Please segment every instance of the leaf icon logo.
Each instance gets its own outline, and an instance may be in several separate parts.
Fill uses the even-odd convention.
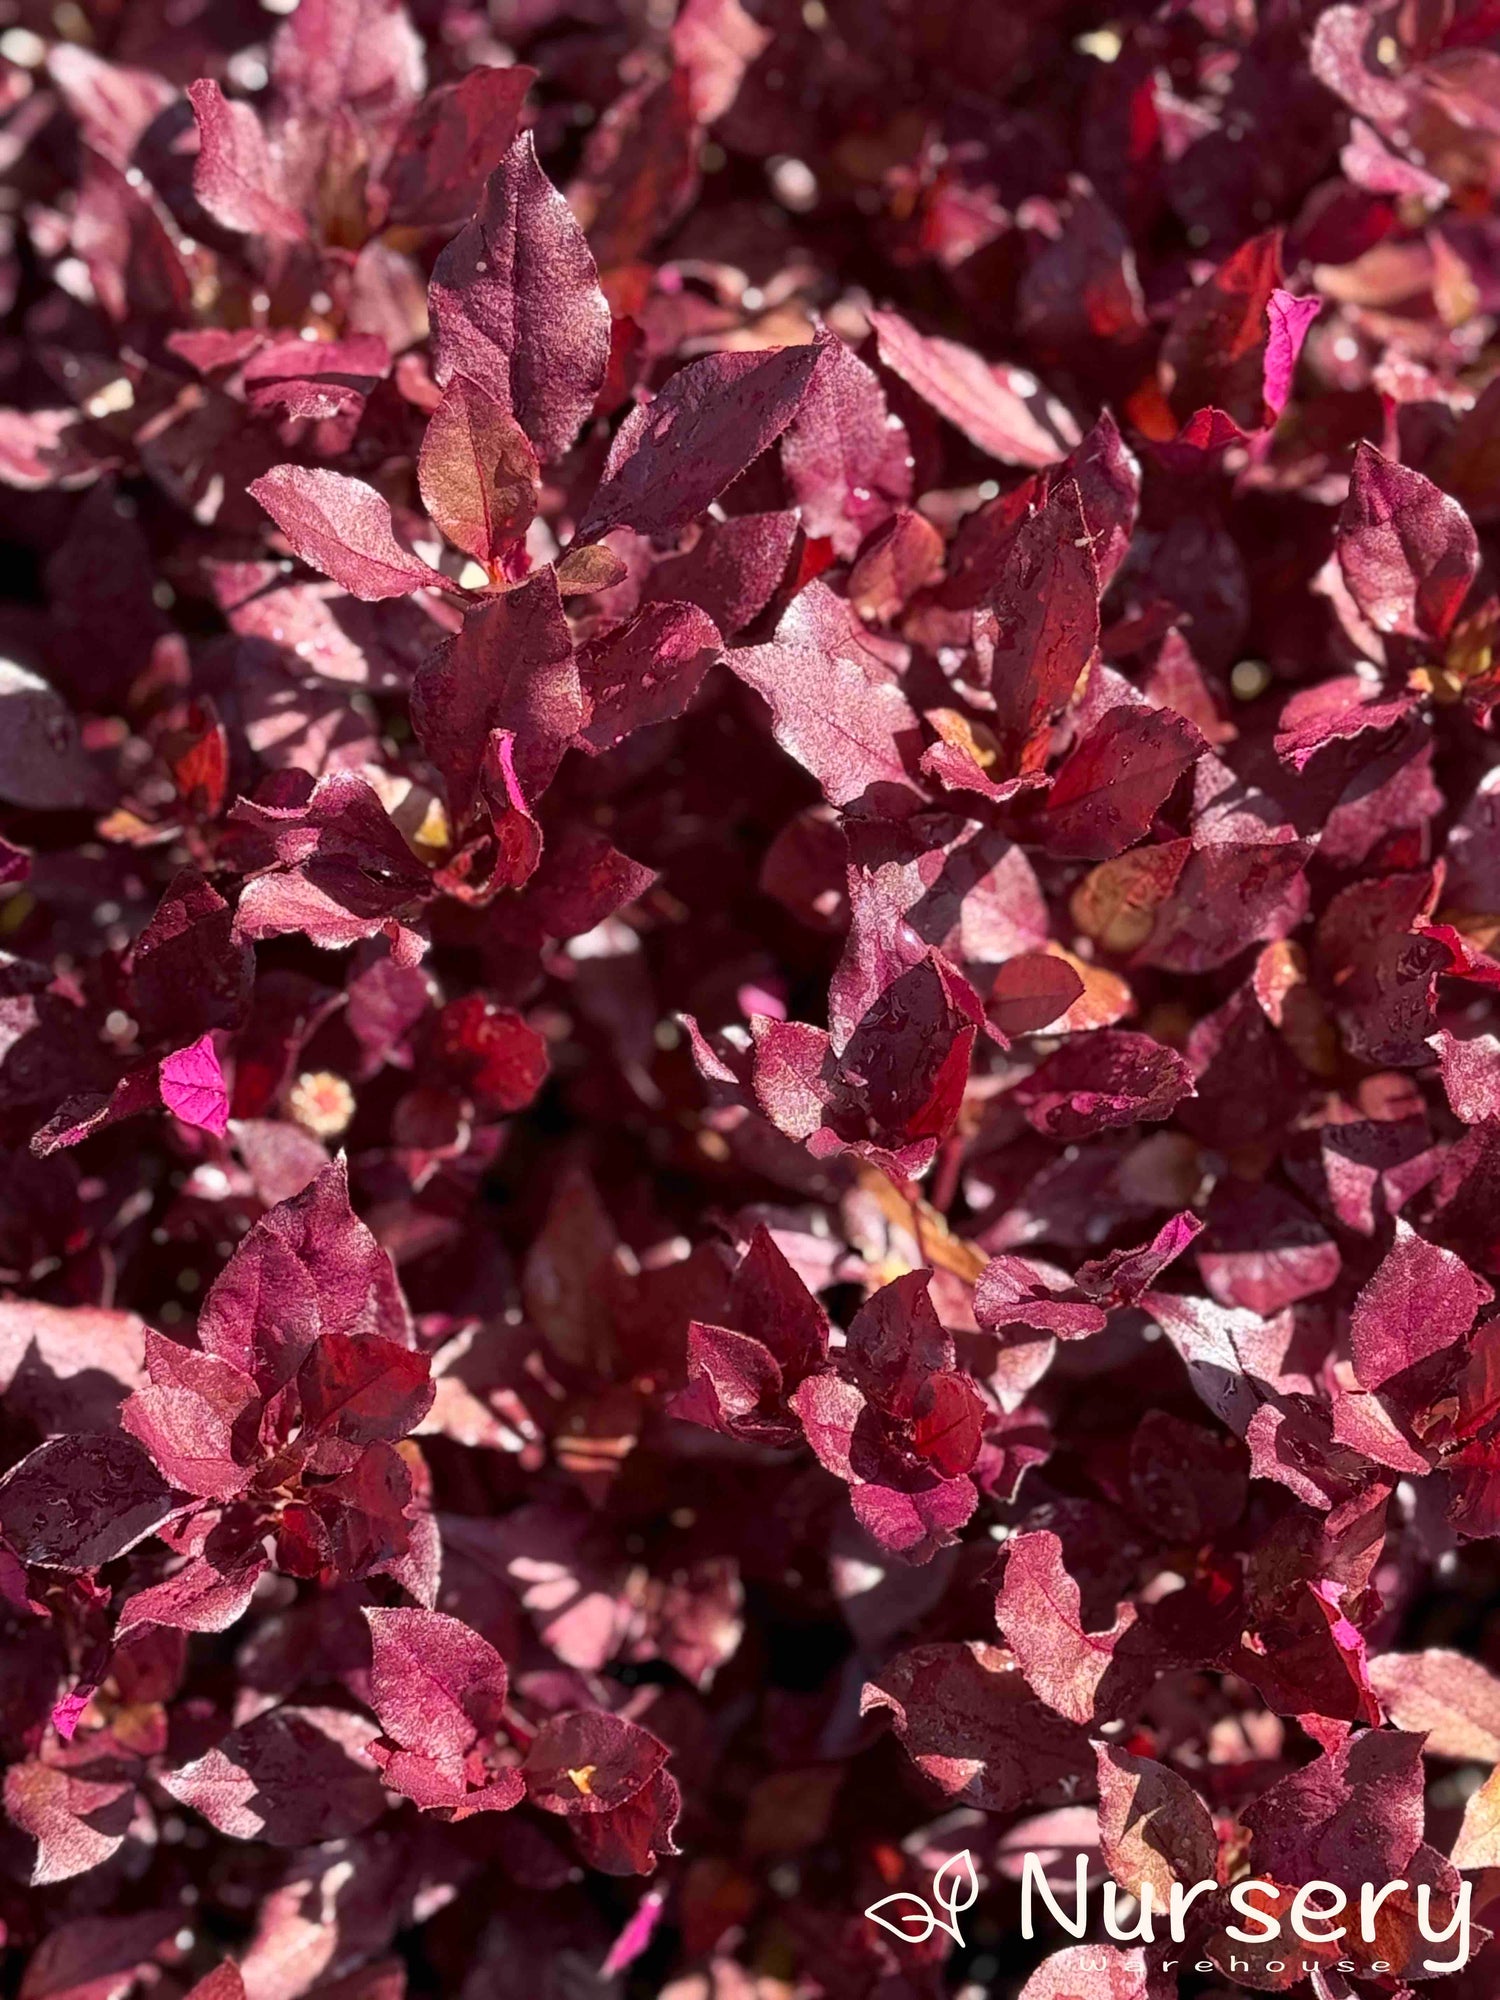
[[[912,1944],[924,1943],[940,1928],[962,1946],[964,1942],[957,1918],[978,1900],[979,1886],[970,1851],[966,1849],[948,1859],[935,1872],[932,1883],[932,1903],[912,1892],[897,1892],[868,1907],[863,1914],[903,1941]]]

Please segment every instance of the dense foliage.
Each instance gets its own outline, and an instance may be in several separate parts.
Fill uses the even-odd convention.
[[[0,28],[0,527],[7,551],[0,642],[0,1975],[21,2000],[490,2000],[931,2000],[965,1986],[1029,2000],[1166,2000],[1248,1987],[1366,2000],[1428,1977],[1417,1890],[1442,1920],[1467,1884],[1480,1951],[1441,1991],[1489,2000],[1500,1966],[1500,1478],[1500,596],[1500,10],[1492,0],[1121,0],[409,0],[9,0]],[[1018,1935],[1024,1853],[1139,1895],[1208,1879],[1181,1947]],[[1232,1884],[1250,1874],[1296,1890],[1399,1880],[1375,1936],[1219,1970]],[[979,1892],[958,1940],[862,1916],[968,1850]]]

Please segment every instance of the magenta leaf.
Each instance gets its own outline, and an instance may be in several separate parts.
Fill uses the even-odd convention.
[[[185,1123],[222,1137],[227,1129],[229,1106],[228,1090],[211,1037],[205,1034],[196,1042],[161,1059],[158,1069],[160,1093],[164,1105]]]

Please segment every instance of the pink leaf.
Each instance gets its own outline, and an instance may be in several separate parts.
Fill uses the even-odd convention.
[[[185,1123],[222,1137],[228,1129],[229,1094],[211,1036],[205,1034],[197,1041],[163,1058],[157,1068],[163,1104]]]

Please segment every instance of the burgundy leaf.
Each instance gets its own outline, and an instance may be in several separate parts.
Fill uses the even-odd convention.
[[[428,1358],[390,1341],[367,1337],[357,1339],[332,1331],[324,1333],[301,1366],[298,1379],[305,1423],[311,1430],[332,1431],[339,1437],[360,1444],[401,1438],[415,1429],[430,1408],[434,1394]]]
[[[1434,1755],[1480,1762],[1500,1762],[1500,1683],[1485,1667],[1457,1652],[1433,1647],[1417,1654],[1389,1653],[1370,1658],[1370,1679],[1391,1721],[1401,1730],[1425,1735],[1427,1752]]]
[[[512,731],[516,775],[530,799],[544,790],[583,717],[578,668],[554,573],[545,569],[468,616],[459,635],[442,643],[419,671],[412,692],[412,719],[425,749],[444,777],[455,827],[464,827],[473,811],[483,758],[491,730]]]
[[[578,664],[586,717],[578,740],[593,755],[614,747],[637,729],[683,713],[722,648],[719,632],[707,615],[694,604],[665,602],[646,606],[629,624],[604,633],[579,648]]]
[[[1084,981],[1068,960],[1042,950],[1012,957],[998,970],[986,1006],[988,1018],[1009,1038],[1014,1039],[1038,1032],[1059,1021],[1085,992]]]
[[[55,1437],[38,1446],[0,1478],[0,1536],[23,1562],[78,1573],[93,1570],[133,1547],[160,1526],[172,1512],[171,1492],[144,1449],[134,1438],[116,1431]]]
[[[453,82],[432,90],[416,105],[398,137],[382,176],[389,203],[391,223],[405,227],[430,227],[454,223],[466,217],[479,201],[486,181],[512,147],[524,101],[537,73],[524,64],[477,66]]]
[[[653,400],[631,412],[615,436],[599,487],[576,532],[580,541],[594,541],[611,528],[625,524],[641,534],[667,541],[705,510],[745,468],[785,430],[806,396],[825,343],[816,341],[804,346],[705,356],[676,371]]]
[[[1336,547],[1343,579],[1360,610],[1376,632],[1441,641],[1448,635],[1466,598],[1478,565],[1478,547],[1473,529],[1460,506],[1420,474],[1389,459],[1366,442],[1356,452],[1348,499],[1339,518]]]
[[[889,1710],[901,1744],[921,1772],[948,1800],[992,1812],[1010,1812],[1025,1802],[1069,1795],[1093,1761],[1086,1734],[1034,1699],[1018,1669],[1002,1649],[977,1642],[944,1642],[920,1646],[895,1657],[861,1693],[861,1712]]]
[[[493,563],[507,547],[524,536],[536,509],[538,462],[525,434],[505,407],[459,374],[450,381],[425,431],[418,463],[418,479],[424,505],[445,538],[483,565]]]
[[[736,0],[686,0],[671,30],[674,59],[688,71],[693,116],[700,125],[709,126],[731,108],[745,72],[770,45],[774,37]]]
[[[1252,1837],[1250,1860],[1257,1873],[1279,1882],[1294,1883],[1323,1879],[1354,1890],[1363,1882],[1387,1883],[1403,1876],[1421,1841],[1423,1824],[1421,1737],[1396,1731],[1368,1730],[1274,1784],[1240,1814]]]
[[[107,1861],[123,1844],[135,1807],[135,1784],[130,1778],[65,1770],[37,1762],[13,1763],[4,1775],[4,1805],[9,1820],[36,1843],[36,1857],[29,1876],[33,1888],[81,1875]]]
[[[1272,361],[1268,353],[1269,310],[1278,293],[1281,272],[1280,233],[1270,229],[1244,243],[1200,285],[1186,294],[1163,341],[1160,365],[1173,412],[1180,423],[1207,406],[1225,412],[1243,431],[1255,431],[1263,423],[1266,373]]]
[[[1056,774],[1046,802],[1047,844],[1052,852],[1073,858],[1104,859],[1121,851],[1148,833],[1153,817],[1206,746],[1198,730],[1187,719],[1172,712],[1122,703],[1108,710],[1067,757]]]
[[[1354,1304],[1350,1336],[1358,1378],[1366,1390],[1378,1389],[1393,1376],[1458,1342],[1469,1330],[1480,1307],[1492,1300],[1491,1288],[1473,1275],[1455,1253],[1428,1242],[1398,1217],[1394,1243]]]
[[[786,477],[809,535],[827,538],[838,557],[853,556],[869,531],[910,500],[912,489],[911,455],[905,428],[890,413],[877,376],[840,340],[822,343],[806,395],[781,439],[781,455]]]
[[[77,725],[65,702],[41,676],[12,660],[0,659],[0,801],[41,811],[81,808],[97,801],[98,784],[80,743]]]
[[[417,1608],[366,1609],[364,1615],[370,1631],[372,1650],[370,1701],[386,1735],[404,1748],[421,1751],[437,1759],[462,1757],[479,1738],[493,1732],[500,1722],[506,1701],[507,1677],[504,1662],[488,1643],[456,1618]]]
[[[847,604],[821,583],[812,583],[787,608],[770,643],[731,651],[726,660],[737,676],[763,696],[771,710],[777,741],[819,781],[830,803],[848,807],[872,793],[877,797],[889,787],[909,788],[903,750],[916,741],[917,721],[879,655],[874,652]]]
[[[609,354],[609,313],[582,230],[564,199],[541,169],[530,133],[520,135],[487,181],[475,218],[442,250],[432,271],[431,304],[435,328],[435,373],[440,385],[462,375],[514,418],[543,463],[560,458],[572,443],[602,387]]]
[[[439,574],[396,542],[388,503],[366,483],[329,470],[285,465],[274,467],[247,489],[274,519],[296,554],[362,600],[373,601],[406,595],[418,588],[443,582]]]
[[[232,1444],[235,1425],[257,1397],[252,1378],[220,1357],[181,1345],[149,1330],[146,1337],[146,1356],[151,1382],[136,1390],[121,1409],[121,1424],[148,1449],[169,1483],[191,1494],[227,1498],[248,1483],[252,1469],[237,1459]]]
[[[688,553],[657,563],[646,585],[645,602],[674,601],[697,604],[726,639],[733,638],[768,606],[781,584],[799,534],[797,512],[787,509],[764,514],[732,516],[722,522],[708,522]],[[565,558],[559,572],[573,561],[576,549]]]
[[[996,1604],[996,1618],[1031,1688],[1047,1705],[1074,1723],[1089,1724],[1099,1708],[1106,1716],[1110,1711],[1109,1682],[1125,1678],[1115,1653],[1138,1618],[1134,1606],[1126,1605],[1108,1630],[1088,1632],[1081,1623],[1079,1588],[1064,1566],[1059,1538],[1047,1531],[1023,1534],[1009,1544],[1003,1583]]]
[[[297,243],[307,236],[307,224],[288,199],[285,171],[251,105],[226,99],[217,83],[201,79],[189,86],[188,94],[199,129],[200,147],[192,181],[196,198],[213,219],[231,231],[264,236],[278,242]]]
[[[351,1713],[325,1708],[287,1707],[270,1710],[232,1733],[196,1759],[161,1774],[160,1783],[175,1800],[199,1812],[218,1832],[237,1840],[257,1840],[288,1848],[359,1833],[384,1811],[384,1794],[367,1754],[374,1727]]]
[[[520,1111],[532,1101],[547,1075],[548,1059],[545,1039],[513,1011],[497,1008],[482,995],[474,992],[450,1003],[438,1013],[432,1029],[433,1049],[442,1065],[489,1116]]]
[[[1026,370],[1003,363],[989,363],[971,349],[950,340],[920,334],[897,312],[871,313],[882,360],[942,416],[952,423],[983,451],[1006,463],[1034,466],[1056,463],[1079,442],[1079,431],[1067,409],[1046,393]]]
[[[1174,1884],[1189,1887],[1216,1877],[1219,1848],[1211,1814],[1194,1787],[1170,1768],[1148,1757],[1133,1755],[1116,1745],[1097,1745],[1101,1849],[1107,1864],[1120,1885],[1138,1898],[1149,1884],[1160,1910],[1168,1906]]]
[[[1098,634],[1098,584],[1080,488],[1071,478],[1057,481],[1044,504],[1018,527],[991,609],[979,621],[982,660],[988,658],[988,684],[996,705],[996,722],[1007,744],[1006,773],[1023,769],[1023,756],[1038,730],[1064,707],[1092,654]]]
[[[609,1814],[635,1797],[663,1769],[668,1747],[647,1730],[625,1719],[600,1711],[581,1711],[553,1717],[537,1734],[528,1751],[523,1768],[529,1798],[546,1812],[568,1816]]]
[[[1192,1073],[1182,1057],[1144,1034],[1112,1029],[1070,1038],[1011,1093],[1029,1121],[1038,1131],[1060,1139],[1074,1139],[1119,1126],[1168,1118],[1180,1102],[1193,1094]]]

